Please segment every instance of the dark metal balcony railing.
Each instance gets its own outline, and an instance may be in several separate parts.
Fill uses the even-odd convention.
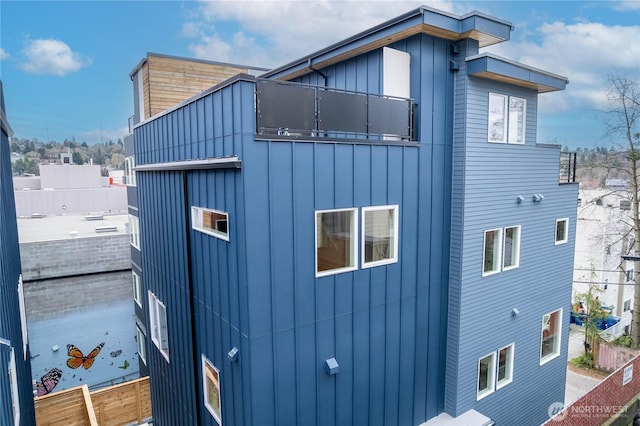
[[[365,139],[413,141],[413,104],[410,99],[400,98],[314,86],[269,80],[258,80],[256,84],[257,127],[256,133],[260,135],[272,135],[289,138],[356,139]]]
[[[559,184],[576,183],[576,176],[577,152],[561,152],[560,155],[559,180]]]

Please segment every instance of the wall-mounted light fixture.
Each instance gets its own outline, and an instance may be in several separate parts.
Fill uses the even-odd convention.
[[[524,201],[524,197],[520,195],[518,195],[516,199],[517,203],[519,204],[523,202]]]
[[[236,361],[237,361],[238,357],[239,351],[237,347],[233,347],[228,353],[227,355],[229,360],[233,362]]]
[[[544,198],[545,197],[541,194],[537,193],[538,194],[533,194],[533,202],[541,202]]]
[[[519,313],[519,310],[517,308],[513,308],[511,312],[512,317],[516,317]]]
[[[330,358],[325,361],[325,369],[326,373],[330,375],[334,375],[338,373],[339,371],[339,365],[336,359],[334,358]]]

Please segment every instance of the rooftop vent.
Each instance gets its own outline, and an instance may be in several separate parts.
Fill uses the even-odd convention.
[[[85,215],[85,220],[90,221],[103,220],[103,215],[101,214],[91,214],[86,216]]]
[[[100,226],[95,228],[95,232],[98,233],[112,232],[116,232],[117,230],[117,226],[113,225],[107,225],[103,226]]]
[[[33,213],[29,216],[32,218],[43,218],[44,216],[43,214],[39,213]]]

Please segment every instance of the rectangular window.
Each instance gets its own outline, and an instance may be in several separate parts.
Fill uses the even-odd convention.
[[[495,352],[494,352],[479,359],[478,364],[477,394],[477,401],[494,392],[495,389],[494,384],[495,360]]]
[[[502,229],[492,229],[484,232],[483,270],[483,276],[499,272],[500,268],[501,235]]]
[[[623,311],[625,312],[630,310],[631,303],[631,299],[628,299],[624,301],[623,307]]]
[[[362,209],[362,218],[363,222],[362,229],[362,267],[364,268],[397,262],[398,240],[398,205],[393,206],[388,206],[366,207]]]
[[[560,309],[551,313],[543,315],[542,320],[541,340],[540,359],[540,365],[541,365],[559,356],[560,352],[561,330],[561,323],[562,309]]]
[[[219,425],[222,425],[221,418],[221,396],[220,377],[219,370],[202,354],[202,365],[203,385],[204,405]]]
[[[138,217],[133,215],[129,214],[129,224],[130,242],[132,246],[139,250],[140,250],[140,234],[139,221]]]
[[[193,206],[192,209],[192,227],[196,230],[224,240],[229,242],[228,217],[228,213],[214,210],[197,207]]]
[[[499,389],[504,386],[512,382],[513,374],[513,364],[514,344],[512,344],[502,348],[498,351],[498,361],[497,372],[496,389]]]
[[[166,307],[150,290],[148,294],[149,304],[149,320],[152,340],[156,346],[160,351],[167,361],[169,361],[169,354],[168,333],[167,324]]]
[[[146,366],[147,361],[146,352],[146,336],[138,326],[136,326],[136,336],[138,353],[140,358]]]
[[[133,156],[125,157],[124,168],[125,184],[128,186],[136,186],[136,173],[134,169],[135,167],[135,160]]]
[[[142,292],[140,276],[134,271],[132,271],[133,297],[138,306],[142,308]]]
[[[19,307],[21,327],[23,346],[23,352],[24,360],[28,359],[27,358],[28,332],[28,330],[25,301],[24,296],[24,286],[22,278],[22,275],[19,275],[18,282],[18,287],[17,287]]]
[[[569,218],[565,218],[556,220],[555,237],[555,245],[567,243],[568,239],[568,224]]]
[[[357,256],[357,218],[356,209],[343,209],[335,210],[317,211],[315,215],[316,255],[316,277],[344,272],[351,271],[357,268],[356,262]]]
[[[16,365],[14,348],[11,348],[9,363],[8,368],[9,381],[11,389],[12,407],[14,422],[15,426],[20,426],[20,406],[18,386],[17,373]]]
[[[506,127],[507,107],[506,109],[507,100],[507,96],[490,93],[489,98],[488,127],[488,138],[489,142],[506,143],[507,139]]]
[[[488,128],[488,141],[498,143],[524,144],[525,140],[526,114],[526,99],[493,93],[489,93]]]
[[[520,228],[520,226],[514,226],[512,227],[506,227],[504,230],[503,265],[503,270],[513,269],[519,266]]]

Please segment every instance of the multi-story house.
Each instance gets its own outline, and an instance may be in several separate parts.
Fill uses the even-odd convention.
[[[7,120],[1,81],[0,82],[0,425],[20,425],[35,424],[35,418],[31,377],[31,367],[28,346],[27,329],[21,272],[21,268],[10,155],[9,138],[14,134]]]
[[[424,6],[258,77],[238,75],[135,125],[133,133],[139,226],[132,236],[139,248],[141,321],[149,340],[143,347],[151,379],[155,423],[160,424],[244,425],[324,424],[538,424],[548,419],[549,407],[564,400],[577,193],[577,185],[559,185],[561,147],[536,143],[538,94],[565,89],[567,78],[478,51],[482,47],[509,40],[510,23],[476,12],[461,17]]]

